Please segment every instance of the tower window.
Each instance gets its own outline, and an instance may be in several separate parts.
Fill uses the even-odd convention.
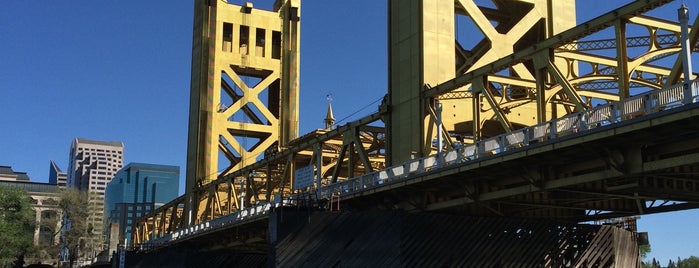
[[[233,29],[233,25],[230,23],[225,23],[224,21],[223,26],[223,45],[222,47],[223,51],[228,52],[232,52]]]
[[[249,39],[249,27],[241,24],[240,29],[240,35],[239,40],[240,50],[240,54],[247,55],[248,55]]]

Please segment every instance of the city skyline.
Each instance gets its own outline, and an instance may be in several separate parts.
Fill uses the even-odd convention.
[[[178,1],[166,4],[134,1],[94,3],[87,1],[48,4],[37,1],[7,3],[7,8],[0,12],[0,36],[8,40],[0,43],[5,61],[0,67],[0,91],[7,97],[0,101],[4,112],[0,119],[13,129],[0,135],[0,165],[12,166],[17,171],[26,172],[33,181],[47,182],[49,178],[45,163],[53,161],[63,170],[67,170],[70,141],[76,137],[98,140],[117,140],[123,142],[126,151],[123,162],[159,163],[181,167],[179,194],[183,193],[188,120],[193,4],[188,1]],[[301,86],[300,135],[324,126],[328,93],[334,97],[333,108],[339,125],[375,111],[379,101],[387,91],[386,10],[384,1],[354,1],[350,3],[319,3],[307,1],[302,3]],[[606,1],[600,5],[578,5],[578,24],[629,1]],[[650,14],[676,21],[676,10],[681,2],[675,1]],[[667,213],[643,217],[638,227],[643,232],[644,221],[656,225],[674,218]],[[678,237],[674,232],[685,228],[658,229],[650,234],[652,243],[656,236]],[[695,3],[686,3],[693,21],[699,8]],[[675,219],[678,223],[696,223],[696,217],[686,216]],[[273,1],[254,1],[256,7],[269,7]],[[681,236],[674,241],[699,237],[696,233]],[[344,10],[343,14],[326,10]],[[698,248],[688,248],[699,255]]]

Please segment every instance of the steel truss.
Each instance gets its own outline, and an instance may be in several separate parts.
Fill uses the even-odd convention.
[[[198,188],[196,193],[199,210],[194,225],[222,217],[245,208],[284,199],[294,193],[311,188],[345,180],[352,176],[368,173],[385,167],[384,156],[380,149],[385,148],[385,134],[382,127],[370,126],[381,119],[383,112],[371,115],[354,122],[329,130],[318,130],[291,141],[287,149],[279,151],[268,151],[264,159],[242,168]],[[137,222],[134,231],[135,245],[170,234],[174,231],[185,229],[190,225],[185,220],[185,196],[182,196],[157,209]],[[313,166],[316,181],[314,186],[301,189],[293,189],[294,181],[293,170],[306,166]]]

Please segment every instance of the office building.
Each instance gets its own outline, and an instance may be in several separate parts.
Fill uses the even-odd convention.
[[[121,244],[128,244],[130,239],[132,223],[138,218],[178,197],[180,171],[178,166],[137,163],[130,163],[116,173],[114,178],[107,186],[105,194],[105,204],[104,208],[105,220],[105,234],[108,238],[109,244],[109,252],[113,252]]]
[[[50,161],[49,176],[49,184],[53,184],[56,185],[61,189],[65,189],[67,181],[67,173],[61,170],[58,166],[54,161]]]
[[[71,144],[67,174],[67,187],[87,191],[88,195],[88,214],[87,223],[93,227],[92,236],[86,238],[90,254],[96,254],[103,250],[106,242],[102,236],[103,229],[104,207],[104,193],[107,185],[112,179],[119,169],[123,168],[123,161],[124,145],[120,142],[112,142],[98,141],[81,138],[75,138]]]

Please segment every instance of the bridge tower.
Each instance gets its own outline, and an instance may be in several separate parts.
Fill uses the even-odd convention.
[[[272,11],[253,8],[253,4],[249,2],[242,6],[227,3],[223,1],[197,0],[195,4],[190,103],[189,134],[187,155],[185,216],[189,224],[193,224],[199,216],[197,210],[199,202],[196,191],[197,187],[204,185],[254,162],[268,150],[276,151],[298,135],[299,61],[299,30],[300,0],[277,0]],[[231,189],[219,189],[233,194],[242,192]],[[227,185],[239,190],[240,184]],[[229,205],[239,208],[238,203]]]
[[[404,162],[413,157],[428,156],[434,149],[433,142],[438,132],[436,128],[436,101],[442,102],[442,124],[445,135],[459,135],[458,140],[477,140],[481,137],[495,135],[519,126],[536,124],[554,116],[558,110],[564,112],[564,106],[550,108],[538,107],[534,101],[515,106],[517,118],[505,118],[503,108],[497,100],[498,96],[505,94],[485,89],[483,85],[469,85],[438,98],[425,97],[424,92],[431,86],[440,84],[457,76],[474,70],[575,26],[575,0],[549,1],[545,0],[525,1],[511,1],[493,0],[491,6],[478,6],[475,0],[440,1],[436,0],[389,0],[389,91],[388,96],[391,114],[387,123],[389,162],[393,164]],[[463,21],[457,17],[465,18],[477,27],[481,33],[469,33],[469,39],[476,39],[482,35],[482,40],[467,48],[456,39],[456,30]],[[533,80],[537,75],[531,62],[523,62],[507,70],[512,76]],[[526,99],[528,92],[510,94],[515,98]],[[487,101],[490,107],[482,105],[481,101]],[[511,90],[516,91],[519,87],[513,86]]]

